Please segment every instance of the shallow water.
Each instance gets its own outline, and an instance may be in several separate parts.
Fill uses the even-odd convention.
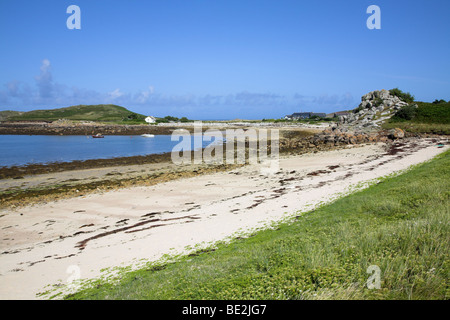
[[[77,136],[23,135],[0,135],[0,166],[8,166],[40,163],[61,162],[65,162],[77,160],[103,159],[163,153],[172,151],[173,147],[179,143],[178,141],[171,141],[171,135],[156,135],[152,138],[148,138],[140,136],[107,136],[95,139],[90,136]],[[203,147],[211,143],[212,142],[203,142]]]

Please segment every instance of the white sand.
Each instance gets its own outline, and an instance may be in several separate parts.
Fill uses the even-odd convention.
[[[420,140],[415,147],[410,144],[394,155],[387,155],[382,144],[371,145],[285,158],[280,158],[280,172],[266,177],[259,166],[248,166],[228,172],[210,174],[163,183],[149,187],[135,187],[16,209],[0,211],[0,299],[37,299],[36,293],[45,291],[47,285],[66,285],[79,269],[82,280],[101,276],[101,269],[119,266],[137,265],[143,261],[153,261],[168,253],[186,252],[186,246],[211,243],[232,237],[242,232],[266,226],[269,222],[287,218],[346,192],[351,187],[404,169],[427,160],[448,149],[448,145],[440,149],[430,140]],[[339,166],[330,170],[329,166]]]

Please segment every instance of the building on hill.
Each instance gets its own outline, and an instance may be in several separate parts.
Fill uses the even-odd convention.
[[[291,115],[286,115],[284,119],[291,120],[308,119],[313,117],[317,117],[324,118],[327,116],[325,113],[304,112],[300,113],[294,113]]]
[[[348,115],[348,114],[352,112],[350,111],[338,111],[340,112],[335,112],[328,114],[327,115],[328,118],[332,118],[342,116]]]
[[[156,123],[156,118],[152,116],[149,116],[145,118],[145,121],[150,124],[151,123]]]

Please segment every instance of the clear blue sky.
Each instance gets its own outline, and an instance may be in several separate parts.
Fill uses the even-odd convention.
[[[359,104],[361,96],[370,91],[398,87],[413,94],[419,100],[450,99],[450,0],[370,0],[321,1],[275,0],[55,0],[24,1],[20,0],[0,0],[0,110],[22,110],[43,109],[82,104],[114,103],[140,113],[158,116],[170,115],[197,119],[276,118],[299,111],[329,112],[354,108]],[[66,25],[68,5],[77,4],[81,10],[81,30],[69,30]],[[366,25],[368,5],[379,5],[381,12],[381,30],[369,30]]]

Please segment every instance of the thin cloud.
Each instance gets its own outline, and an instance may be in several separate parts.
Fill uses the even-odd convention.
[[[51,64],[49,60],[48,59],[44,59],[41,64],[40,71],[40,75],[39,75],[35,77],[36,83],[38,88],[39,98],[44,99],[52,98],[54,87],[53,79],[51,71]]]
[[[113,98],[113,100],[118,98],[124,95],[124,93],[119,90],[121,89],[116,89],[113,91],[108,93],[108,95],[109,95],[112,100]]]
[[[314,96],[297,93],[289,96],[268,92],[252,92],[244,90],[239,92],[222,95],[207,94],[203,95],[189,94],[167,94],[158,92],[153,85],[148,85],[145,89],[132,93],[123,91],[119,88],[106,92],[101,92],[62,84],[54,81],[51,68],[51,62],[45,58],[41,63],[39,74],[34,77],[35,85],[31,86],[18,80],[10,81],[0,89],[0,105],[11,109],[15,107],[25,107],[30,108],[43,107],[50,108],[82,104],[94,104],[111,103],[121,105],[136,111],[140,110],[146,113],[188,113],[192,117],[203,114],[212,116],[216,114],[222,117],[239,117],[249,115],[267,117],[280,116],[301,110],[322,111],[334,111],[350,105],[355,101],[349,92],[342,95],[334,94],[325,94],[318,96]]]

